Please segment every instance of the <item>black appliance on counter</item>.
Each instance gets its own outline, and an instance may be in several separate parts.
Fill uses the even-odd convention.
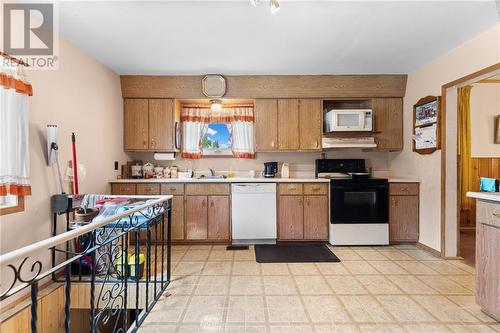
[[[316,177],[330,179],[330,229],[329,240],[332,245],[387,245],[389,241],[389,184],[387,179],[375,178],[366,170],[364,159],[318,159],[316,163]]]
[[[264,172],[263,174],[265,178],[272,178],[276,177],[278,170],[278,162],[265,162],[264,165]]]

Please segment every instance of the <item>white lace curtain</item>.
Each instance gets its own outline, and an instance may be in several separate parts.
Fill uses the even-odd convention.
[[[210,106],[202,105],[187,105],[183,106],[181,118],[183,131],[182,140],[182,156],[185,158],[195,159],[203,157],[202,144],[202,140],[208,128],[208,123],[223,123],[230,124],[232,143],[232,156],[236,158],[246,158],[255,159],[253,125],[254,120],[253,109],[253,105],[249,104],[243,105],[234,105],[224,106],[223,111],[211,111]]]
[[[17,195],[22,196],[31,194],[31,188],[29,178],[29,157],[28,124],[28,96],[32,96],[32,88],[30,84],[26,82],[22,66],[8,67],[11,62],[5,61],[0,64],[0,196],[11,195]]]

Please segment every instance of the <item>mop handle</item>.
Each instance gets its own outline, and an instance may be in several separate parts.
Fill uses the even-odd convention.
[[[71,136],[72,143],[72,147],[73,167],[73,174],[74,190],[74,194],[79,194],[78,183],[78,167],[76,153],[76,137],[74,131]]]

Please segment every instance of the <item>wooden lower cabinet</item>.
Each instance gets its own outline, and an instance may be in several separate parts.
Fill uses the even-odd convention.
[[[136,184],[122,183],[115,183],[111,184],[111,194],[114,195],[135,195],[136,193]]]
[[[389,238],[390,242],[418,242],[419,236],[419,197],[415,195],[390,195],[389,220]]]
[[[280,240],[295,240],[304,238],[304,221],[303,196],[280,196],[278,206],[278,236]]]
[[[208,240],[230,240],[230,207],[229,196],[208,196]]]
[[[304,196],[304,239],[317,240],[324,240],[328,239],[328,196]]]
[[[191,240],[206,240],[208,236],[208,221],[207,196],[186,196],[186,239]]]
[[[327,194],[328,185],[322,184],[279,184],[278,209],[278,240],[310,240],[314,241],[319,240],[328,240],[329,212],[329,198]],[[304,193],[316,192],[321,195],[301,195],[304,190]],[[298,191],[291,191],[291,189],[299,188]],[[326,191],[322,188],[326,186]],[[313,188],[317,190],[312,191]]]
[[[186,196],[186,240],[230,240],[230,196],[206,196]]]
[[[476,270],[476,301],[484,312],[496,319],[500,321],[500,261],[498,257],[500,252],[500,228],[482,223],[488,220],[482,220],[479,213],[477,217],[476,234],[476,267],[481,268]],[[500,204],[490,204],[497,206],[500,212]]]
[[[173,204],[172,212],[171,217],[172,220],[171,225],[171,232],[172,240],[183,240],[184,238],[184,200],[184,196],[179,195],[175,195],[172,200]]]

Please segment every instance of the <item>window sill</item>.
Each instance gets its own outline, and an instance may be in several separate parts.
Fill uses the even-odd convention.
[[[0,208],[0,216],[16,213],[25,211],[24,210],[24,196],[19,196],[17,201],[18,201],[16,206],[13,206],[4,208]]]

